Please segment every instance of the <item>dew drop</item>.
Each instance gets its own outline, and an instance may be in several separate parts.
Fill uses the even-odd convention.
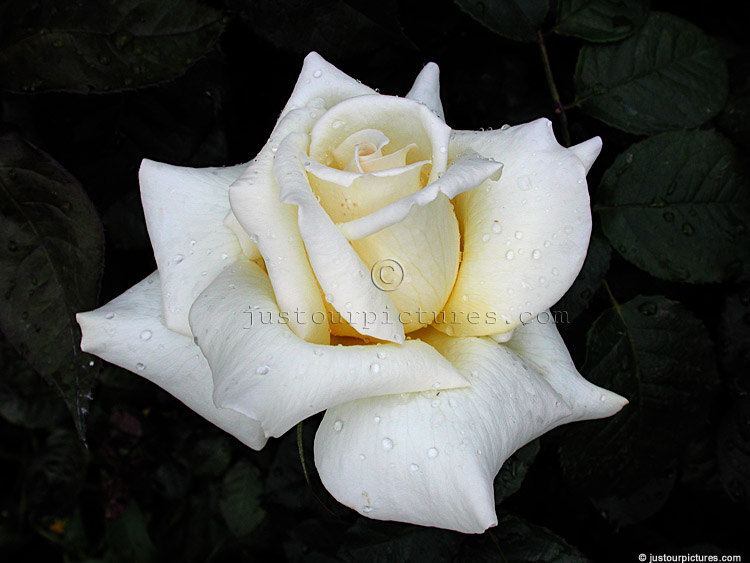
[[[173,260],[174,264],[178,264],[182,262],[184,259],[184,255],[180,254],[176,254]]]
[[[373,374],[377,374],[380,370],[380,365],[377,363],[372,363],[370,366],[370,372]]]
[[[141,371],[145,369],[145,365],[144,364],[139,362],[139,363],[136,364],[136,368]]]
[[[551,242],[549,240],[545,240],[544,243],[544,247],[547,248],[551,246]]]
[[[364,505],[361,512],[368,513],[372,511],[372,507],[368,505]]]
[[[439,149],[441,153],[446,153],[447,151],[447,147],[445,146],[441,146],[440,149]]]
[[[523,233],[520,231],[516,231],[514,235],[516,239],[521,240],[523,236]]]
[[[603,402],[607,399],[606,398],[604,394],[600,395],[600,401]]]
[[[317,348],[314,350],[314,354],[317,356],[322,356],[323,354],[323,350],[319,348]]]
[[[381,444],[384,450],[389,450],[393,449],[393,443],[391,439],[389,438],[383,438],[381,442]]]
[[[144,341],[150,340],[152,336],[152,332],[149,330],[143,330],[140,335],[140,339]]]
[[[536,260],[540,259],[541,255],[541,251],[539,249],[535,249],[532,253],[532,258]]]
[[[502,227],[499,221],[494,221],[492,228],[492,232],[497,234],[501,232],[502,231]]]
[[[484,242],[488,242],[490,240],[490,236],[489,234],[485,234],[484,236],[483,234],[482,241]]]
[[[558,276],[559,274],[559,269],[555,267],[553,268],[552,268],[551,272],[554,276]]]
[[[111,319],[114,318],[114,313],[110,312],[105,315],[106,320],[107,319]]]
[[[331,123],[331,127],[334,129],[337,129],[341,127],[344,123],[343,121],[339,120],[335,120]]]
[[[359,459],[361,460],[365,460],[366,458],[365,454],[361,454],[363,453],[359,454]]]
[[[512,260],[514,256],[514,252],[512,250],[508,250],[505,255],[505,258],[508,260]]]
[[[315,78],[320,78],[322,75],[322,71],[319,69],[314,71],[313,76]]]
[[[257,375],[265,375],[269,373],[270,369],[267,365],[261,365],[263,366],[259,366],[256,370]]]
[[[336,420],[334,423],[333,427],[334,431],[339,432],[342,430],[343,426],[343,422],[340,420]]]
[[[375,416],[374,419],[373,419],[376,424],[379,424],[381,421],[381,417],[379,416]]]
[[[465,302],[469,300],[468,295],[463,295],[461,299]]]
[[[409,468],[411,472],[417,472],[419,471],[419,467],[417,464],[413,463],[411,464],[410,464]]]
[[[228,254],[224,253],[221,254],[221,259],[224,260],[226,260],[228,258]]]
[[[522,175],[517,178],[517,185],[520,190],[526,191],[532,188],[530,177],[526,175]]]
[[[377,351],[377,356],[379,359],[383,359],[387,358],[387,353],[383,351],[379,351],[378,353]]]
[[[439,452],[438,451],[436,448],[432,447],[433,448],[429,448],[427,452],[428,457],[433,459],[437,457]]]

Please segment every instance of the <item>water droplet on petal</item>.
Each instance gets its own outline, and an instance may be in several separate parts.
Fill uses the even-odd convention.
[[[140,335],[140,339],[144,341],[150,340],[152,336],[152,332],[149,330],[143,330]]]
[[[523,233],[520,231],[516,231],[514,235],[516,239],[521,240],[523,236]]]
[[[536,260],[540,259],[541,255],[541,251],[537,249],[534,249],[532,253],[532,258]]]
[[[409,468],[411,472],[417,472],[419,471],[419,467],[417,464],[413,463],[411,464],[410,464]]]
[[[493,225],[492,226],[492,232],[497,234],[501,232],[502,231],[502,227],[499,221],[494,221]]]
[[[267,365],[261,365],[263,366],[259,366],[256,370],[257,375],[265,375],[269,373],[270,369]]]
[[[375,416],[374,419],[373,419],[376,424],[379,424],[381,421],[381,417],[379,416]]]
[[[144,364],[139,362],[139,363],[136,364],[136,368],[141,371],[145,369],[145,365]]]
[[[315,78],[320,78],[322,75],[322,70],[319,69],[314,71],[313,76]]]
[[[391,450],[393,447],[393,443],[391,439],[386,437],[382,439],[381,444],[384,450]]]
[[[372,511],[372,507],[368,505],[364,505],[361,512],[368,513]]]
[[[505,255],[505,258],[508,260],[512,260],[514,256],[514,252],[512,250],[508,250]]]
[[[339,432],[342,430],[343,426],[343,422],[340,420],[336,420],[334,423],[333,427],[334,431]]]
[[[438,451],[436,448],[433,447],[428,449],[427,454],[429,458],[433,458],[433,459],[437,457],[439,452]]]
[[[374,374],[377,374],[380,370],[380,365],[377,363],[372,363],[370,366],[370,372]]]
[[[387,358],[387,353],[383,351],[379,351],[378,353],[377,351],[377,356],[379,359],[383,359]]]
[[[107,319],[111,319],[115,317],[114,313],[110,312],[105,315],[106,320]]]
[[[178,264],[182,262],[184,259],[184,255],[180,254],[177,254],[173,259],[174,264]]]

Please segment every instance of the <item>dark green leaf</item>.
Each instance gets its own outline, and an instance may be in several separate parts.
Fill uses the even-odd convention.
[[[743,176],[739,157],[728,140],[713,131],[667,132],[631,146],[605,173],[599,192],[600,202],[595,208],[599,211],[604,232],[617,250],[637,266],[660,278],[689,282],[711,282],[729,279],[737,275],[750,260],[750,240],[747,227],[750,216],[750,205],[746,180]]]
[[[312,50],[320,51],[324,56],[334,59],[343,56],[372,56],[374,51],[383,49],[385,43],[396,44],[403,49],[408,43],[395,16],[399,12],[395,0],[384,0],[376,4],[364,1],[340,0],[318,0],[314,3],[307,0],[286,0],[282,2],[275,0],[228,0],[228,6],[242,13],[255,33],[281,49],[305,55]]]
[[[513,454],[503,465],[494,482],[495,503],[498,504],[516,492],[520,489],[523,481],[540,448],[539,440],[537,439],[527,444]]]
[[[610,244],[604,236],[595,230],[592,234],[586,258],[581,270],[573,284],[563,297],[551,309],[560,313],[563,322],[570,322],[586,310],[595,293],[599,288],[609,268],[612,252]]]
[[[599,498],[637,493],[649,480],[665,475],[697,431],[705,425],[716,383],[716,372],[712,343],[703,325],[680,304],[660,296],[648,297],[639,296],[623,305],[606,310],[588,331],[587,356],[582,371],[591,382],[618,393],[631,402],[612,418],[568,426],[562,434],[560,457],[564,472],[573,482],[591,495]]]
[[[558,11],[558,22],[554,29],[557,34],[577,37],[594,42],[605,42],[616,41],[626,38],[637,30],[646,21],[649,5],[649,0],[561,0]]]
[[[538,38],[538,33],[550,9],[550,4],[549,0],[455,0],[459,7],[487,28],[500,35],[513,40],[523,42],[536,42]]]
[[[584,46],[580,51],[575,74],[577,102],[586,112],[612,126],[634,134],[649,134],[698,126],[721,111],[727,99],[727,71],[723,60],[708,36],[692,24],[669,14],[652,12],[645,24],[636,34],[621,42],[608,45]]]
[[[34,459],[27,474],[24,489],[28,505],[32,513],[37,517],[44,515],[65,516],[72,510],[79,491],[85,481],[88,463],[88,451],[80,442],[74,433],[66,430],[57,430],[48,437],[44,446]]]
[[[547,529],[530,523],[510,514],[500,514],[498,526],[490,532],[496,536],[500,558],[494,559],[509,562],[549,562],[582,563],[588,561],[586,557],[560,537]]]
[[[389,563],[395,561],[429,561],[435,563],[452,561],[460,548],[461,535],[455,532],[431,528],[416,527],[393,522],[379,522],[360,518],[346,534],[342,547],[337,554],[343,561],[361,563]]]
[[[131,563],[135,561],[147,563],[157,560],[155,548],[149,536],[144,515],[139,507],[132,500],[126,510],[120,517],[106,521],[107,542],[109,549],[105,560],[117,563]]]
[[[84,435],[84,423],[96,371],[94,358],[79,351],[80,332],[74,317],[76,312],[95,306],[102,265],[103,238],[101,225],[93,206],[77,181],[48,156],[15,135],[0,135],[0,295],[0,326],[10,341],[37,371],[53,383],[71,410],[80,436]]]
[[[195,0],[129,0],[88,3],[45,0],[34,2],[10,0],[0,11],[0,60],[0,86],[13,91],[42,91],[57,90],[73,92],[112,91],[149,85],[179,76],[211,47],[221,33],[224,25],[222,12]]]
[[[258,470],[247,462],[239,461],[227,473],[224,478],[221,491],[220,510],[230,530],[237,536],[242,536],[250,533],[260,522],[264,516],[264,512],[259,503],[259,498],[262,488],[262,484]]]
[[[26,428],[45,428],[53,425],[66,416],[64,404],[55,393],[53,389],[46,383],[29,367],[28,363],[22,360],[10,346],[3,342],[0,346],[0,363],[4,372],[0,381],[0,415],[13,424],[17,424]]]
[[[202,438],[191,444],[189,453],[190,467],[195,475],[207,475],[211,476],[219,474],[225,470],[231,460],[231,449],[229,440],[224,434],[218,434]]]

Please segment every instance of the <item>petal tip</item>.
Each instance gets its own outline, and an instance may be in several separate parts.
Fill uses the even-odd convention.
[[[602,142],[601,137],[597,136],[569,148],[573,153],[584,164],[587,174],[601,151],[602,147]]]

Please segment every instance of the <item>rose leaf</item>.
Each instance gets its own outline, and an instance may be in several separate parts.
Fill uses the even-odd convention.
[[[221,513],[230,530],[237,536],[244,536],[253,531],[266,514],[260,506],[260,494],[262,490],[262,484],[259,471],[255,467],[244,461],[240,461],[230,468],[224,477],[222,484],[219,504]]]
[[[679,303],[660,296],[639,296],[624,304],[608,309],[595,322],[587,335],[587,356],[582,371],[588,380],[626,397],[631,402],[612,418],[571,425],[562,431],[559,452],[563,472],[574,484],[605,506],[611,507],[616,504],[618,512],[628,512],[627,500],[648,494],[666,500],[666,495],[661,492],[664,487],[671,488],[670,470],[698,432],[706,426],[717,384],[717,376],[713,346],[704,325]],[[619,521],[639,517],[631,513],[617,515]],[[658,485],[647,491],[651,481]]]
[[[608,42],[621,40],[633,34],[646,20],[649,8],[649,0],[561,0],[558,10],[557,24],[553,30],[561,35],[578,37],[591,42]]]
[[[637,143],[620,155],[605,173],[599,191],[599,202],[594,208],[600,215],[604,232],[614,246],[626,259],[655,276],[669,280],[695,283],[720,281],[736,277],[750,261],[750,247],[747,229],[750,213],[746,183],[742,173],[739,156],[726,138],[713,131],[667,132]]]
[[[526,1],[514,0],[455,0],[456,4],[464,11],[484,26],[496,33],[511,40],[522,42],[536,42],[538,38],[538,33],[550,9],[550,0],[530,0]]]
[[[575,79],[578,105],[591,115],[618,129],[635,134],[649,134],[698,126],[721,111],[726,101],[728,89],[727,68],[709,36],[694,25],[669,14],[653,12],[637,33],[621,42],[605,45],[586,45],[581,49],[576,66]]]
[[[224,28],[223,13],[195,0],[131,0],[119,2],[80,3],[51,0],[30,3],[24,0],[10,0],[0,10],[0,45],[0,87],[16,92],[61,91],[82,93],[116,91],[150,85],[180,76],[215,43]]]
[[[103,235],[100,221],[91,203],[78,182],[47,155],[14,134],[0,135],[0,284],[0,326],[7,338],[32,367],[49,381],[63,398],[72,414],[79,434],[83,439],[86,413],[99,363],[94,357],[80,352],[80,330],[75,320],[75,313],[95,306],[102,267]]]

